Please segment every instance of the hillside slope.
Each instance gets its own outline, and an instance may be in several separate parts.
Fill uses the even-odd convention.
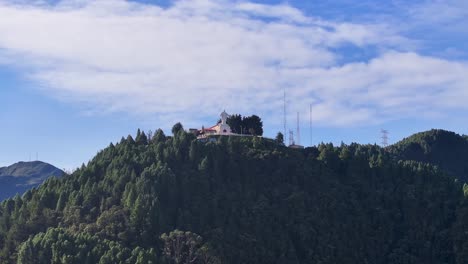
[[[468,189],[430,165],[414,162],[394,162],[392,156],[377,146],[355,144],[337,147],[327,144],[303,150],[291,149],[278,145],[274,141],[258,138],[220,137],[216,142],[201,143],[178,127],[171,138],[159,130],[151,140],[139,131],[135,139],[130,136],[98,153],[94,159],[71,175],[59,179],[51,178],[37,189],[26,192],[23,197],[4,201],[0,207],[0,263],[271,263],[466,263],[468,252],[468,206],[464,194]]]
[[[35,161],[31,162],[19,162],[7,167],[0,168],[0,201],[13,196],[16,194],[22,195],[27,190],[37,186],[51,176],[59,177],[63,175],[63,171],[49,164],[39,161]]]
[[[466,137],[457,134],[453,132],[437,129],[436,129],[415,134],[389,147],[388,150],[395,155],[396,159],[403,160],[412,160],[432,164],[437,166],[448,173],[464,182],[468,182],[468,141]]]

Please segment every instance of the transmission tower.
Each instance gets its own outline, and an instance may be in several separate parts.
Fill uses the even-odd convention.
[[[382,143],[381,143],[383,147],[387,147],[388,145],[388,136],[389,132],[387,130],[381,129],[381,135],[382,133],[381,140],[382,138]]]
[[[290,145],[295,145],[294,138],[294,132],[291,130],[289,130],[289,145],[292,146]]]

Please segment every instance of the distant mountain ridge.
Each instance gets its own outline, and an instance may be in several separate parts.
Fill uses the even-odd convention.
[[[7,167],[0,168],[0,201],[13,196],[16,194],[21,194],[30,189],[37,186],[48,178],[52,176],[58,177],[62,176],[64,172],[50,164],[39,161],[33,161],[31,162],[19,162]]]
[[[393,145],[389,146],[387,150],[394,155],[395,159],[400,160],[411,160],[435,165],[447,173],[465,182],[468,182],[468,137],[465,135],[460,135],[454,132],[440,129],[434,129],[414,134],[400,141]]]

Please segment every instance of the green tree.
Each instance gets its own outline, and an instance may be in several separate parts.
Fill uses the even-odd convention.
[[[187,231],[174,230],[167,234],[162,234],[161,238],[164,244],[164,248],[163,253],[171,263],[179,264],[184,263],[194,263],[199,256],[199,251],[202,244],[202,238],[198,235],[194,233]]]
[[[34,264],[36,263],[34,258],[35,254],[34,253],[33,244],[31,240],[29,239],[21,245],[18,254],[18,263],[25,264]]]
[[[162,129],[158,129],[154,134],[153,139],[152,137],[152,142],[155,143],[164,142],[166,139],[166,137],[163,130]]]
[[[68,195],[67,194],[62,192],[60,195],[56,205],[56,211],[62,211],[64,208],[66,204],[66,200],[68,199]]]
[[[233,132],[239,134],[243,133],[242,128],[243,125],[242,116],[238,114],[234,114],[229,116],[226,121],[227,123],[230,127],[232,131]]]
[[[179,122],[175,124],[172,128],[172,130],[171,130],[173,135],[175,136],[177,135],[179,131],[183,131],[183,127],[181,123]]]
[[[275,138],[275,141],[279,144],[284,145],[284,135],[280,132],[278,132]]]
[[[247,128],[246,129],[246,131],[249,131],[249,134],[261,136],[263,135],[263,123],[259,117],[255,115],[251,115],[253,116],[245,117],[243,119],[243,127]]]
[[[148,144],[148,139],[145,133],[145,132],[140,131],[140,129],[138,129],[136,139],[135,137],[135,142],[140,145],[144,145]]]

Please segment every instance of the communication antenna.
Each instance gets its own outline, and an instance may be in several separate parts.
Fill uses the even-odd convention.
[[[299,126],[300,122],[300,118],[299,120],[300,116],[298,115],[300,115],[298,111],[297,113],[297,144],[300,145],[300,124]]]
[[[36,152],[36,161],[38,161],[38,152]]]
[[[388,130],[381,129],[381,135],[382,133],[381,140],[382,138],[382,143],[381,143],[383,147],[387,147],[388,145],[388,134],[389,134]]]
[[[283,133],[286,137],[286,125],[287,127],[286,120],[287,120],[286,117],[286,91],[284,88],[283,93],[284,91],[283,96]]]
[[[289,144],[290,146],[295,144],[294,139],[294,132],[291,130],[289,130]]]

